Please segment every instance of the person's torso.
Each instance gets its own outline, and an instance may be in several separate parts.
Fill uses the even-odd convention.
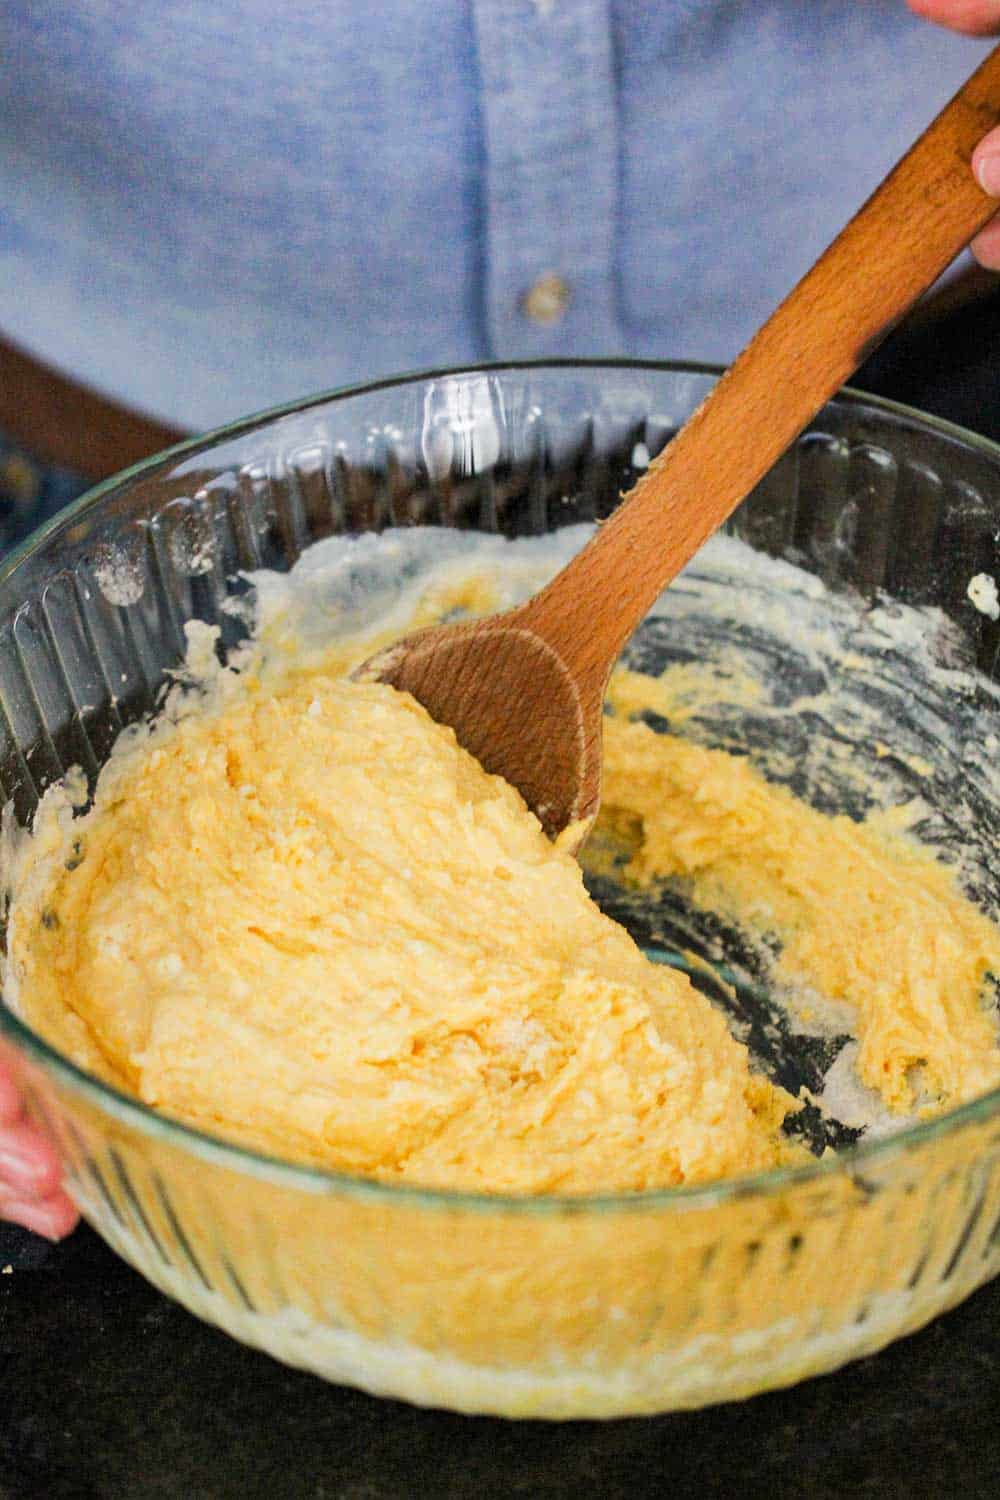
[[[292,0],[133,0],[127,7],[104,0],[9,0],[0,24],[0,331],[92,384],[183,425],[201,427],[298,394],[403,368],[494,357],[609,353],[727,359],[978,60],[983,45],[950,37],[914,19],[901,0],[614,0],[388,0],[374,7]]]

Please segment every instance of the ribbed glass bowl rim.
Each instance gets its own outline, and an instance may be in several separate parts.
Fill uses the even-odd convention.
[[[227,1141],[173,1119],[87,1073],[36,1034],[0,998],[0,1031],[73,1091],[84,1095],[113,1117],[204,1159],[271,1183],[317,1195],[340,1195],[432,1209],[557,1215],[674,1209],[688,1212],[755,1197],[771,1197],[790,1188],[848,1175],[873,1162],[888,1163],[895,1157],[1000,1114],[1000,1086],[940,1116],[800,1166],[778,1168],[712,1182],[629,1193],[513,1195],[397,1184],[292,1162]],[[32,533],[0,563],[0,586],[55,533],[71,524],[125,484],[180,459],[310,408],[403,386],[456,376],[554,370],[587,372],[636,371],[720,378],[725,367],[693,361],[663,361],[596,357],[498,361],[421,370],[329,390],[261,411],[162,450],[96,485]],[[1000,445],[958,426],[905,405],[844,386],[834,401],[868,406],[976,449],[1000,466]]]

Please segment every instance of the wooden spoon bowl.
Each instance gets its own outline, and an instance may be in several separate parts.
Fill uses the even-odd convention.
[[[511,612],[478,621],[434,628],[404,639],[359,668],[359,675],[384,681],[415,696],[485,767],[517,786],[551,837],[575,849],[589,831],[600,800],[602,703],[610,671],[624,645],[662,590],[744,499],[832,395],[998,209],[997,201],[981,192],[970,169],[972,152],[983,135],[1000,121],[1000,47],[987,58],[744,349],[727,373],[593,539],[536,597]]]

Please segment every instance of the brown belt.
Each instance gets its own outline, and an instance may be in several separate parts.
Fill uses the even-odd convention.
[[[0,432],[42,462],[63,466],[92,481],[99,480],[181,439],[186,433],[142,415],[104,397],[42,363],[0,337]]]
[[[145,416],[101,395],[33,358],[23,350],[0,338],[0,432],[40,461],[63,466],[94,482],[176,442],[188,434]],[[997,277],[973,265],[921,302],[903,325],[913,332],[929,320],[946,317],[972,301],[996,291]]]

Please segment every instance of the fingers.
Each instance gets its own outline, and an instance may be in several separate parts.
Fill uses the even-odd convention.
[[[0,1128],[14,1123],[22,1113],[22,1102],[20,1093],[11,1075],[3,1067],[0,1062]]]
[[[61,1181],[61,1165],[54,1149],[49,1143],[26,1118],[22,1117],[13,1124],[0,1129],[0,1184],[14,1193],[26,1196],[46,1197],[55,1192]]]
[[[1000,0],[906,0],[909,7],[916,15],[954,31],[973,36],[986,36],[1000,34]]]
[[[61,1188],[61,1165],[53,1147],[25,1117],[21,1117],[0,1129],[0,1218],[9,1220],[53,1240],[62,1238],[74,1228],[78,1220],[78,1210]]]
[[[19,1197],[14,1190],[0,1185],[0,1217],[30,1230],[51,1240],[59,1240],[70,1233],[78,1221],[78,1211],[66,1194],[59,1190],[44,1198]]]
[[[1000,271],[1000,219],[994,219],[971,243],[970,248],[977,261],[987,270]]]
[[[1000,200],[1000,127],[990,132],[979,144],[973,154],[972,165],[976,177],[983,190]],[[995,219],[972,241],[971,248],[977,260],[987,269],[1000,270],[1000,219]]]
[[[79,1211],[61,1188],[62,1166],[55,1149],[24,1113],[22,1099],[11,1070],[0,1058],[0,1218],[9,1220],[53,1240],[62,1238],[75,1228]]]
[[[972,167],[978,181],[983,190],[995,197],[1000,198],[1000,127],[989,132],[979,143],[972,155]]]

